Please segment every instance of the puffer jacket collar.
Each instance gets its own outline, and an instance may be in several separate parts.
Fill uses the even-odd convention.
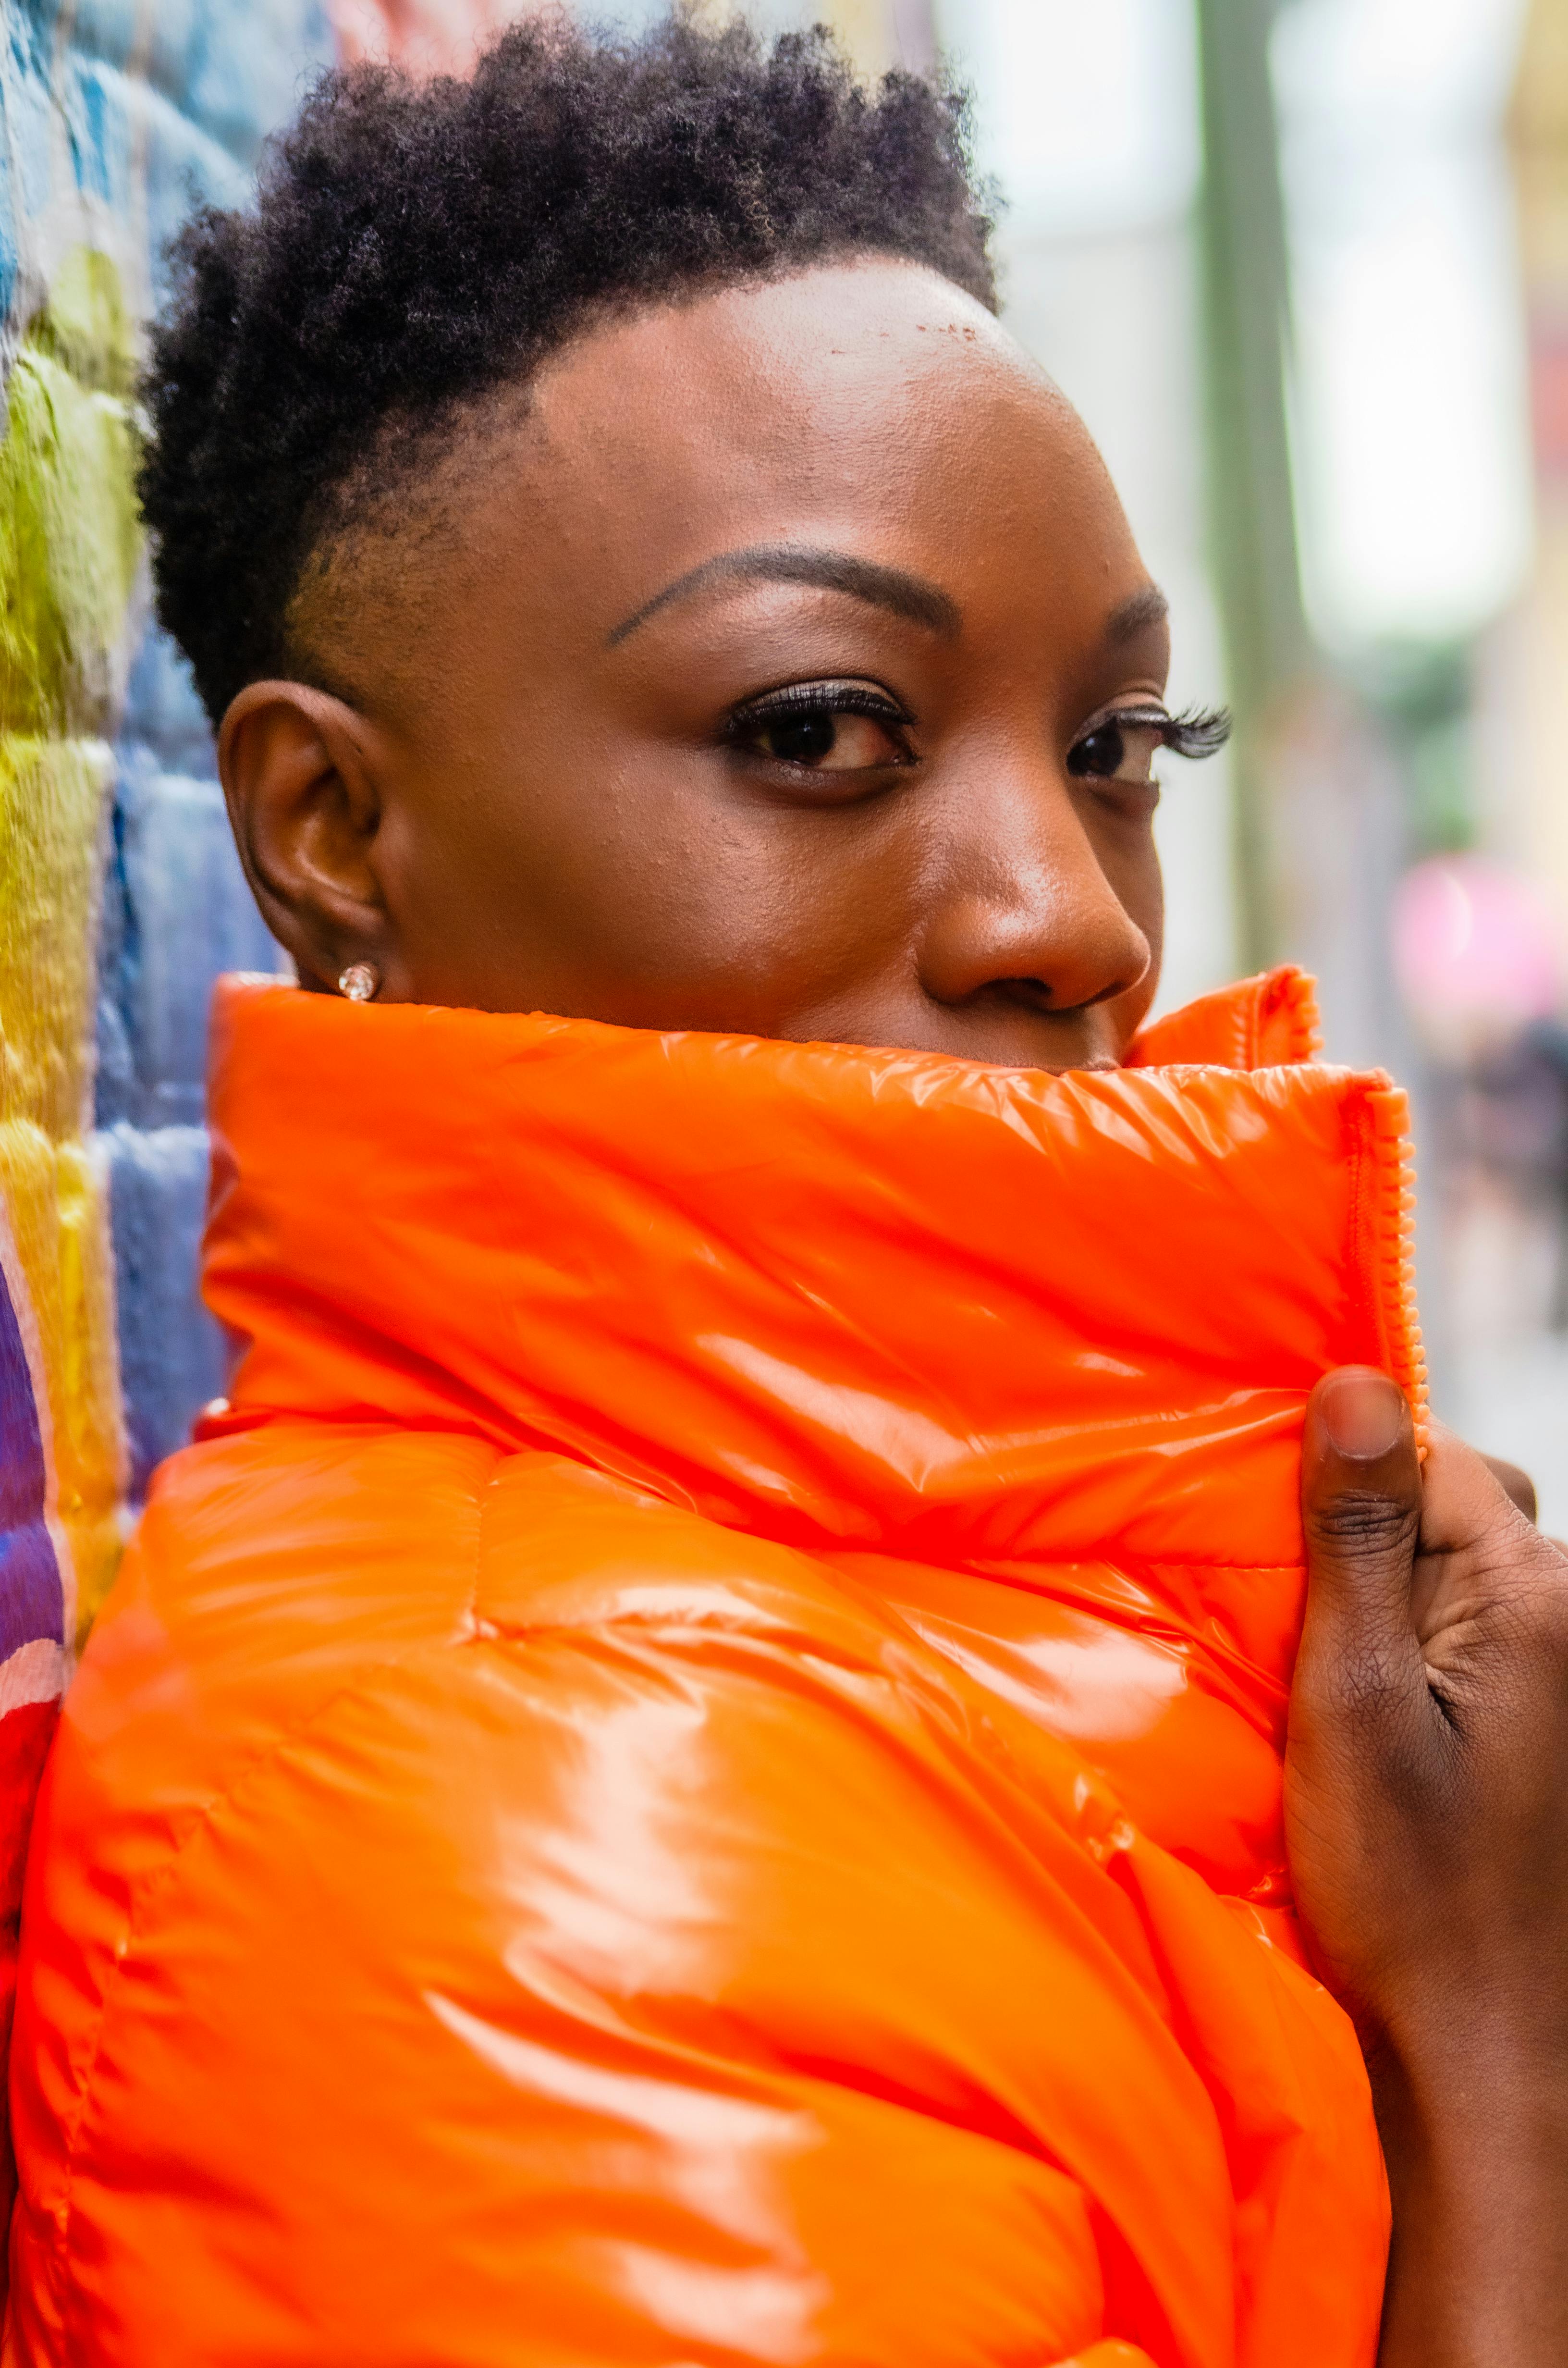
[[[224,981],[215,1008],[212,1100],[215,1168],[205,1281],[209,1303],[244,1346],[230,1399],[209,1411],[207,1430],[298,1417],[475,1431],[504,1449],[558,1448],[731,1525],[791,1542],[950,1563],[1105,1554],[1270,1565],[1300,1557],[1295,1472],[1304,1395],[1335,1362],[1380,1362],[1419,1400],[1423,1378],[1410,1288],[1404,1099],[1384,1079],[1315,1064],[1311,990],[1290,972],[1212,997],[1152,1030],[1123,1071],[1056,1076],[924,1054],[616,1029],[585,1021],[413,1007],[358,1007],[268,980]]]

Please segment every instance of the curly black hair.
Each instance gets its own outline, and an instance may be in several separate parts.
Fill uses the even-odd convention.
[[[483,55],[472,78],[415,85],[396,70],[363,66],[325,75],[266,161],[254,210],[199,212],[175,243],[173,302],[154,332],[142,395],[150,423],[140,481],[162,620],[186,653],[214,722],[245,682],[290,668],[289,613],[305,565],[371,502],[385,502],[475,398],[528,376],[597,311],[790,270],[835,256],[871,251],[925,263],[994,310],[986,203],[970,171],[965,100],[942,82],[896,71],[869,93],[820,28],[764,45],[741,23],[710,33],[678,14],[636,40],[585,31],[560,18],[514,27]]]

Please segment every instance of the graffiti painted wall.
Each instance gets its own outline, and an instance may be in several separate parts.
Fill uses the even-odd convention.
[[[160,297],[166,242],[195,204],[244,201],[265,135],[288,119],[312,74],[336,59],[397,54],[422,70],[458,63],[512,9],[505,0],[0,0],[0,361],[6,409],[0,454],[0,1714],[57,1693],[63,1650],[83,1633],[114,1571],[127,1520],[154,1463],[186,1439],[193,1412],[223,1385],[224,1349],[195,1288],[209,1155],[202,1118],[208,999],[219,971],[275,965],[229,842],[208,728],[181,660],[150,620],[147,569],[133,495],[135,384],[146,321]]]
[[[2,0],[0,19],[0,354],[6,424],[0,453],[0,1776],[24,1786],[69,1647],[113,1575],[127,1502],[153,1460],[182,1438],[194,1405],[221,1383],[222,1349],[194,1296],[194,1251],[206,1181],[201,1097],[207,991],[220,967],[272,963],[229,848],[205,725],[181,666],[148,620],[146,572],[132,490],[134,378],[165,242],[193,201],[243,197],[262,136],[292,108],[301,75],[331,51],[328,26],[314,0]]]
[[[0,0],[0,359],[6,409],[0,455],[0,1738],[35,1765],[65,1662],[113,1575],[127,1522],[153,1463],[185,1440],[193,1413],[223,1385],[224,1347],[197,1294],[197,1253],[208,1180],[203,1092],[209,990],[221,970],[275,966],[230,843],[206,723],[179,655],[150,620],[147,571],[133,493],[135,378],[170,236],[195,204],[244,201],[265,135],[290,118],[304,84],[324,63],[392,53],[424,70],[456,65],[514,8],[506,0]]]

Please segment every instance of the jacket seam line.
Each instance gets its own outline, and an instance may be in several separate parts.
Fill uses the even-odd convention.
[[[468,1611],[470,1635],[463,1642],[474,1641],[480,1634],[482,1584],[486,1557],[486,1533],[490,1508],[501,1479],[503,1467],[511,1458],[502,1453],[477,1499],[472,1573]]]
[[[432,1649],[428,1640],[391,1653],[331,1692],[300,1720],[244,1758],[225,1783],[208,1793],[162,1865],[129,1889],[124,1949],[113,1952],[108,1978],[103,1985],[92,2047],[83,2065],[80,2089],[65,2149],[66,2174],[57,2244],[51,2247],[62,2264],[67,2260],[81,2139],[118,1988],[144,1907],[156,1889],[172,1879],[188,1848],[222,1810],[231,1804],[243,1786],[348,1700],[364,1695],[410,1656]],[[477,1542],[483,1532],[483,1503],[496,1481],[494,1472],[476,1498],[476,1562],[470,1605],[477,1592]],[[61,2334],[70,2336],[77,2313],[62,2309]]]
[[[305,1717],[252,1754],[228,1782],[210,1794],[191,1817],[188,1827],[162,1864],[131,1887],[124,1949],[114,1952],[108,1978],[104,1985],[92,2051],[85,2064],[67,2151],[69,2167],[58,2248],[62,2260],[67,2259],[83,2131],[93,2096],[93,2085],[114,2007],[114,1998],[145,1907],[176,1875],[187,1850],[252,1780],[269,1770],[281,1754],[306,1737],[314,1726],[347,1702],[369,1695],[387,1674],[402,1666],[400,1657],[389,1656],[373,1670],[337,1689]],[[75,2314],[62,2313],[62,2333],[69,2336]]]

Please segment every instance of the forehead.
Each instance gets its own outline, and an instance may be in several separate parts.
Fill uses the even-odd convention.
[[[430,671],[450,671],[477,631],[500,631],[543,655],[598,649],[605,632],[671,582],[723,552],[764,543],[823,546],[914,573],[939,585],[978,628],[1006,614],[1053,640],[1099,636],[1104,617],[1147,580],[1119,501],[1085,426],[1052,382],[980,305],[926,268],[871,258],[631,311],[586,331],[525,386],[482,404],[427,477],[379,531],[347,537],[303,583],[292,616],[301,641],[362,689],[407,678],[421,697]]]
[[[743,523],[755,529],[766,509],[781,530],[818,511],[960,516],[974,529],[992,511],[1042,513],[1124,537],[1120,509],[1088,434],[1060,392],[985,310],[922,267],[867,258],[653,307],[597,327],[552,361],[534,382],[528,422],[513,450],[516,493],[529,503],[620,519],[701,516],[713,531]]]

